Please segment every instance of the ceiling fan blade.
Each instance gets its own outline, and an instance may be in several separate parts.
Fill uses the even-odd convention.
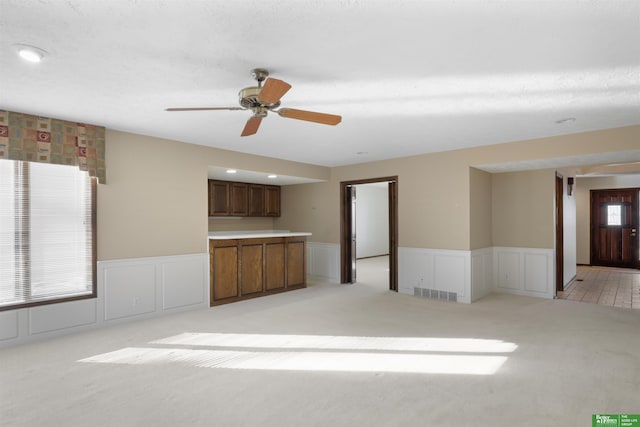
[[[260,101],[266,104],[273,104],[279,101],[282,96],[291,88],[291,85],[281,80],[276,79],[272,78],[268,78],[266,81],[259,94],[258,97]]]
[[[195,111],[216,110],[243,110],[246,108],[238,107],[193,107],[191,108],[168,108],[164,110],[167,111],[172,112],[177,111]]]
[[[254,116],[250,118],[249,118],[241,134],[241,136],[248,136],[257,133],[259,127],[262,119],[263,118]]]
[[[308,121],[323,124],[332,125],[336,125],[341,122],[342,116],[328,114],[309,111],[294,109],[281,109],[276,112],[281,116],[289,118]]]

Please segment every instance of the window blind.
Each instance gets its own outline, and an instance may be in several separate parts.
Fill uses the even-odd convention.
[[[40,304],[64,301],[95,296],[95,186],[88,174],[71,166],[4,160],[0,160],[0,311]]]

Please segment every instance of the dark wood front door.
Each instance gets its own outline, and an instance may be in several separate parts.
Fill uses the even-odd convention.
[[[614,190],[591,190],[591,265],[630,268],[640,268],[638,248],[638,228],[639,218],[638,201],[639,189],[618,189]]]

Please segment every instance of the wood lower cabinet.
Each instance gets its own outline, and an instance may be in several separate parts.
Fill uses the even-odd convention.
[[[211,260],[210,267],[211,289],[211,301],[223,301],[232,298],[236,299],[239,295],[239,290],[237,285],[238,279],[238,245],[233,241],[228,240],[221,244],[210,247],[210,256]]]
[[[306,237],[286,237],[224,240],[209,240],[210,270],[210,305],[212,306],[265,295],[306,287],[306,267],[305,263]]]
[[[287,284],[291,286],[301,285],[305,284],[305,241],[289,241],[287,244]]]
[[[267,291],[275,289],[280,289],[284,288],[286,284],[285,265],[286,255],[285,257],[286,250],[285,243],[281,241],[276,242],[265,242],[266,266],[265,288]]]
[[[263,291],[263,271],[264,253],[262,244],[245,244],[239,245],[240,253],[239,263],[240,265],[240,295],[248,295],[261,292]]]

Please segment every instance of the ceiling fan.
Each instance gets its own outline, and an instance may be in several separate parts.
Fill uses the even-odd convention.
[[[265,69],[257,68],[252,70],[251,75],[258,81],[258,86],[247,87],[239,91],[239,99],[240,107],[205,107],[183,108],[167,108],[166,111],[191,111],[214,110],[250,110],[254,113],[248,120],[240,136],[248,136],[256,133],[263,118],[267,116],[268,112],[272,111],[283,117],[330,125],[336,125],[341,122],[341,116],[316,112],[286,108],[278,109],[282,96],[292,87],[287,82],[272,78],[267,78],[269,74]]]

